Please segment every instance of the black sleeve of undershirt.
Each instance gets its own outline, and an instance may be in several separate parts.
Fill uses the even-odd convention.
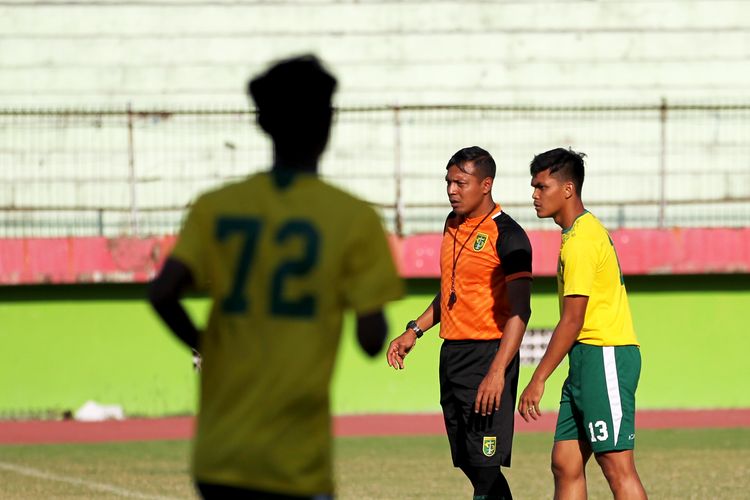
[[[503,270],[506,276],[511,278],[515,275],[520,274],[525,277],[529,277],[532,272],[532,251],[529,239],[525,232],[515,220],[504,212],[495,219],[499,234],[497,242],[497,250]]]

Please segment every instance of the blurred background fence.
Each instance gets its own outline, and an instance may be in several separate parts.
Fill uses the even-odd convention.
[[[330,145],[320,167],[323,177],[379,206],[389,230],[401,235],[440,231],[447,211],[444,176],[446,161],[457,149],[478,144],[493,153],[499,168],[494,190],[495,198],[527,229],[555,228],[550,221],[538,221],[531,207],[528,166],[533,155],[555,147],[571,147],[588,155],[584,200],[611,229],[667,227],[737,227],[750,225],[750,104],[669,103],[664,101],[645,105],[577,106],[415,106],[339,107]],[[254,111],[204,108],[159,110],[126,108],[118,109],[0,109],[0,237],[103,236],[144,236],[176,233],[187,205],[200,192],[269,167],[271,145],[254,123]]]

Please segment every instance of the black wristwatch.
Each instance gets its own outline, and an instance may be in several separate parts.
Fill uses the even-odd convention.
[[[417,324],[415,320],[412,320],[407,323],[406,328],[407,329],[411,329],[415,332],[417,339],[421,338],[424,332],[423,331]]]

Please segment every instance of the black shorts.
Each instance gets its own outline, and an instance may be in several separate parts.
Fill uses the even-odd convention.
[[[333,500],[333,496],[328,494],[311,496],[294,496],[253,490],[237,487],[201,482],[196,482],[196,486],[202,498],[206,500],[273,500]]]
[[[473,412],[478,388],[496,355],[500,344],[499,340],[482,341],[462,340],[455,341],[445,340],[441,348],[440,359],[440,381],[441,403],[454,466],[477,466],[481,467],[500,466],[510,467],[512,443],[514,428],[514,417],[520,359],[517,353],[506,370],[500,410],[484,417]]]

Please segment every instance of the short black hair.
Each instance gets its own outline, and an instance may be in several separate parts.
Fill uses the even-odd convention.
[[[472,163],[478,178],[483,179],[487,177],[494,179],[496,172],[496,164],[490,153],[478,146],[474,146],[464,148],[456,152],[450,159],[446,167],[446,170],[455,165],[466,174],[465,165],[468,163]]]
[[[264,73],[251,80],[248,85],[248,93],[253,99],[260,113],[284,110],[304,111],[322,108],[330,108],[332,96],[336,88],[337,80],[323,66],[318,58],[310,53],[281,61],[273,65]]]
[[[251,80],[248,85],[248,92],[254,101],[257,108],[256,121],[264,131],[270,135],[278,151],[294,152],[294,154],[306,154],[321,155],[327,144],[333,117],[332,98],[337,82],[314,55],[304,55],[278,62],[269,68],[266,72]]]
[[[561,181],[572,181],[580,198],[584,180],[584,158],[586,154],[581,152],[577,152],[571,149],[557,148],[535,156],[530,164],[530,172],[532,176],[549,169],[550,175],[555,174]]]

